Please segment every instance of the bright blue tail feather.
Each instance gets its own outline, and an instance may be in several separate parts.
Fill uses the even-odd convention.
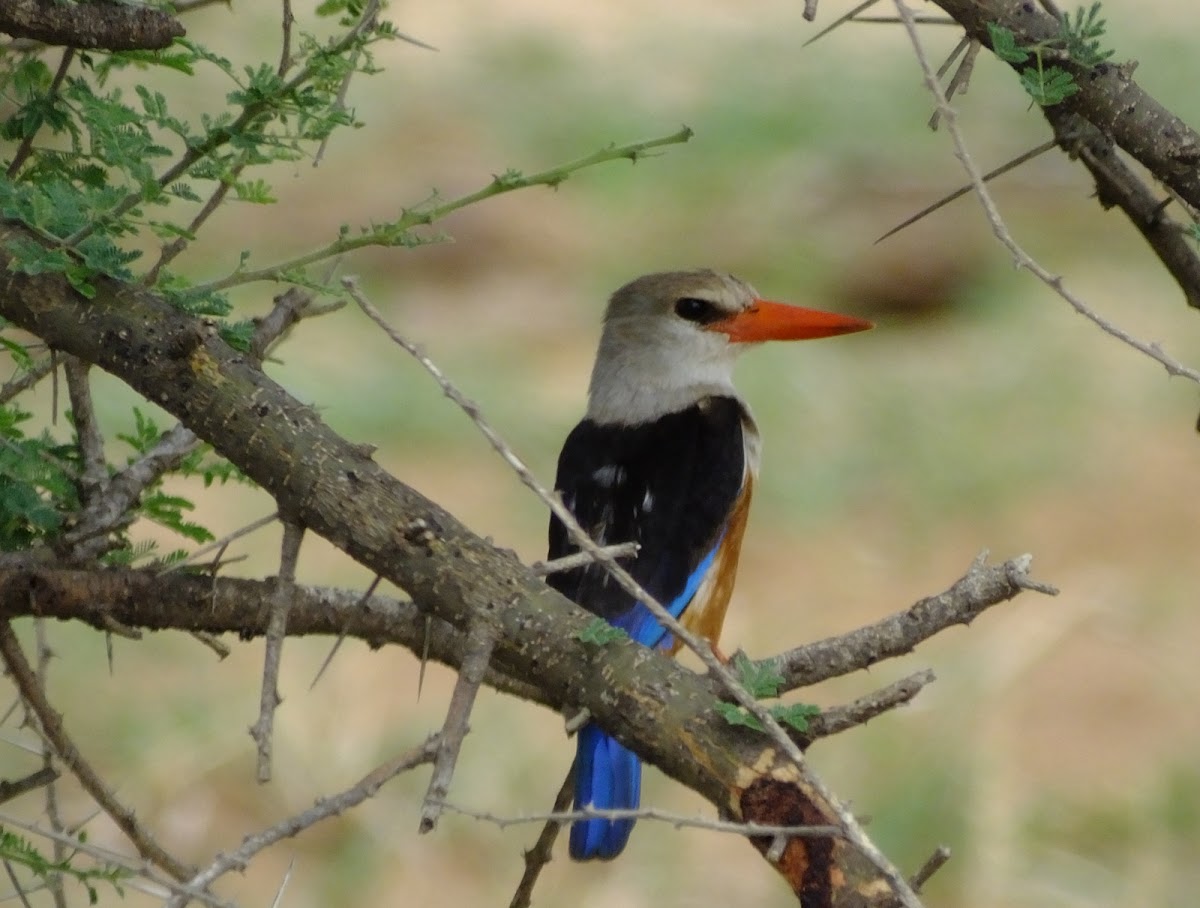
[[[588,805],[601,810],[636,809],[640,802],[641,764],[639,758],[590,721],[578,732],[574,806],[576,810]],[[617,856],[624,848],[634,825],[634,819],[608,820],[599,818],[573,822],[570,833],[570,856],[576,860],[602,859],[607,861]]]

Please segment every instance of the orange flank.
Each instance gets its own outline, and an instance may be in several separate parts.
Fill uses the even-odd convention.
[[[715,655],[723,662],[729,662],[717,645],[735,582],[742,541],[748,517],[754,482],[753,474],[747,471],[743,487],[731,512],[727,529],[718,551],[714,564],[681,617],[681,624],[690,631],[708,641]],[[676,654],[681,641],[675,640],[670,651]]]

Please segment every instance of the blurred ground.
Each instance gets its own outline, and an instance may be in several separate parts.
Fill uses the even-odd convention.
[[[1033,552],[1036,577],[1063,588],[1055,600],[1028,595],[892,664],[811,692],[817,703],[835,704],[928,664],[940,678],[912,707],[814,749],[811,758],[863,815],[882,848],[910,871],[940,842],[956,855],[928,888],[928,905],[1002,908],[1194,904],[1200,877],[1200,669],[1196,659],[1200,465],[1196,390],[1094,330],[1029,276],[1013,270],[969,198],[876,247],[875,237],[963,181],[947,137],[924,127],[931,108],[903,33],[896,26],[853,26],[801,50],[814,29],[795,0],[737,5],[398,3],[391,12],[400,29],[440,48],[430,53],[399,42],[383,51],[384,74],[354,83],[349,99],[369,128],[334,139],[319,170],[301,164],[277,173],[277,207],[230,207],[189,262],[198,275],[224,274],[246,247],[263,263],[328,240],[341,224],[384,218],[438,190],[447,198],[475,189],[509,166],[531,171],[688,123],[697,137],[652,159],[583,172],[553,191],[527,190],[465,211],[445,223],[454,243],[365,255],[348,264],[401,331],[420,342],[547,480],[562,438],[580,415],[604,294],[642,271],[704,264],[736,271],[771,297],[867,314],[880,324],[871,335],[752,353],[739,377],[767,438],[763,478],[723,647],[760,655],[873,620],[952,583],[985,546],[998,558]],[[239,644],[226,662],[174,634],[116,643],[115,671],[108,673],[103,641],[79,628],[54,627],[55,684],[68,727],[167,843],[197,861],[354,780],[440,723],[453,675],[434,668],[418,701],[414,657],[347,644],[322,683],[307,690],[328,644],[295,642],[286,649],[273,784],[256,787],[248,728],[257,710],[261,644]],[[544,512],[428,378],[349,310],[296,333],[274,374],[350,438],[378,445],[380,461],[484,534],[532,559],[543,554]],[[433,836],[415,835],[424,772],[395,782],[361,810],[276,848],[223,890],[246,905],[265,905],[291,866],[283,905],[506,904],[536,831],[447,817]],[[1120,215],[1101,213],[1081,170],[1054,153],[995,183],[1006,219],[1029,251],[1111,319],[1195,363],[1195,316]],[[642,823],[617,865],[552,864],[539,889],[540,906],[792,905],[792,899],[749,847],[714,835]],[[477,709],[452,792],[455,802],[502,815],[545,810],[572,755],[556,715],[487,693]],[[1195,24],[1192,5],[1163,2],[1106,10],[1118,59],[1139,58],[1138,81],[1195,124],[1198,63],[1173,22]],[[959,110],[978,162],[988,169],[1044,140],[1043,122],[996,63],[982,59]],[[277,42],[273,7],[201,10],[188,22],[191,35],[240,60]],[[235,489],[203,496],[196,516],[220,534],[270,511],[267,499]],[[324,543],[305,540],[302,581],[362,585],[364,574]],[[693,814],[707,807],[650,770],[645,802]],[[247,576],[272,572],[279,534],[267,531],[242,548]],[[951,28],[924,30],[937,59],[957,41]],[[127,397],[112,383],[108,418],[127,421]],[[259,312],[272,288],[254,288],[241,301]],[[95,819],[92,840],[117,846],[120,838]],[[68,815],[84,819],[85,802],[69,800]],[[818,27],[842,11],[824,2]],[[0,765],[27,759],[5,746]]]

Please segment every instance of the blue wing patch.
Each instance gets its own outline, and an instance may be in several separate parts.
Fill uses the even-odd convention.
[[[611,620],[614,625],[623,629],[636,641],[647,647],[667,649],[673,644],[673,637],[653,614],[640,602],[626,613]],[[687,577],[684,587],[676,597],[663,605],[672,616],[678,620],[690,603],[711,568],[724,536],[723,532],[716,544]]]

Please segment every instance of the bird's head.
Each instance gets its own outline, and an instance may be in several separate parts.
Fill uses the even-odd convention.
[[[655,273],[635,279],[615,292],[609,302],[589,393],[589,416],[598,422],[638,423],[690,406],[705,395],[733,394],[732,373],[736,356],[751,344],[771,340],[795,340],[827,337],[869,329],[872,323],[856,318],[763,300],[750,285],[733,276],[710,270]]]

